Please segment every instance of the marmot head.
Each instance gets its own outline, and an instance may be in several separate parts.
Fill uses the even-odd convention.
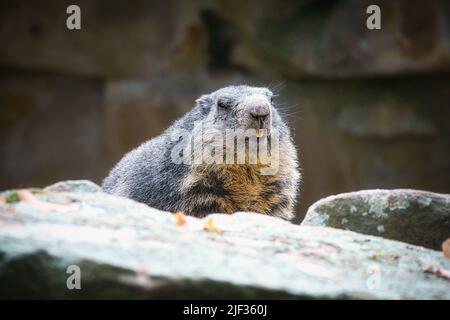
[[[201,108],[208,123],[217,128],[226,129],[257,129],[255,130],[265,129],[269,135],[273,127],[276,128],[280,118],[276,110],[273,105],[273,93],[269,89],[262,87],[252,87],[244,85],[238,86],[230,86],[222,88],[209,94],[203,95],[196,100],[197,107]]]

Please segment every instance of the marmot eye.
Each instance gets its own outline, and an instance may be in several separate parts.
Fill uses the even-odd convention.
[[[218,106],[221,108],[224,108],[225,109],[229,107],[229,103],[227,101],[223,100],[219,100],[218,102]]]

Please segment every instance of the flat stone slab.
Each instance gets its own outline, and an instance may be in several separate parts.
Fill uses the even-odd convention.
[[[298,226],[282,220],[253,213],[213,214],[204,219],[183,216],[157,210],[131,200],[102,193],[90,183],[76,182],[63,183],[44,189],[35,189],[28,193],[10,191],[2,193],[0,208],[0,298],[235,298],[382,299],[450,299],[450,281],[447,273],[450,268],[450,261],[440,252],[400,242],[327,227]],[[78,265],[81,271],[81,289],[68,290],[66,283],[71,274],[65,273],[70,265]]]

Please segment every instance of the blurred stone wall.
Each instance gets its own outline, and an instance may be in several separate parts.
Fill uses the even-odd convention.
[[[98,183],[125,152],[158,133],[191,108],[196,97],[225,85],[243,83],[268,86],[279,94],[277,100],[293,129],[303,170],[298,220],[302,218],[308,206],[322,196],[366,188],[415,188],[450,193],[450,2],[445,0],[379,0],[225,1],[170,1],[48,0],[44,1],[4,0],[0,4],[0,189],[47,185],[57,180],[87,178]],[[78,4],[82,11],[82,30],[70,31],[65,27],[68,4]],[[366,7],[371,4],[380,5],[382,12],[382,30],[367,30],[366,25]]]

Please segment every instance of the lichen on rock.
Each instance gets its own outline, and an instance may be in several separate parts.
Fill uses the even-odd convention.
[[[334,227],[401,241],[440,251],[441,243],[450,236],[450,208],[449,203],[450,195],[433,193],[424,191],[404,189],[394,190],[367,190],[336,195],[325,198],[315,203],[309,208],[302,225]],[[346,224],[342,223],[345,218]]]

